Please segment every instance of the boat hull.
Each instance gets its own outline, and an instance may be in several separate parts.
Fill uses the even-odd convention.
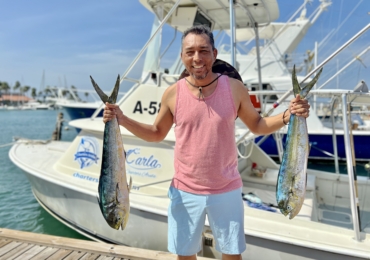
[[[333,157],[329,154],[334,154],[333,143],[332,135],[326,134],[309,134],[309,141],[311,147],[309,155],[309,159],[328,160],[333,160]],[[370,142],[370,135],[353,135],[355,154],[356,161],[370,161],[370,150],[368,149],[368,145]],[[260,146],[268,155],[274,157],[278,157],[278,152],[275,139],[273,135],[270,135]],[[336,139],[337,143],[337,147],[338,156],[340,160],[346,160],[345,147],[344,139],[343,135],[337,134]],[[284,134],[282,140],[284,145],[286,139],[286,134]],[[261,137],[256,138],[256,143],[263,138]]]
[[[66,111],[72,121],[73,120],[83,118],[91,117],[96,110],[98,108],[91,108],[73,107],[69,107],[65,106],[62,108]],[[100,118],[103,114],[103,111],[102,109],[98,115]]]
[[[154,250],[167,251],[167,216],[154,213],[132,207],[131,208],[129,221],[124,231],[118,231],[111,228],[106,224],[100,212],[96,197],[79,191],[58,185],[26,172],[28,178],[32,187],[33,192],[40,205],[60,221],[82,234],[94,240],[98,241]],[[317,249],[299,246],[279,241],[279,237],[273,238],[246,234],[247,249],[242,255],[244,259],[343,259],[363,259],[359,258],[323,251]],[[211,245],[207,246],[203,246],[203,250],[200,255],[220,259],[221,255],[214,249],[214,242],[208,226],[205,226],[204,232],[209,233],[211,238]]]
[[[167,244],[167,216],[153,214],[131,207],[129,221],[124,231],[112,229],[105,221],[100,211],[97,199],[97,197],[66,187],[61,186],[27,173],[34,195],[41,205],[49,212],[58,217],[63,223],[67,224],[78,232],[94,240],[130,246],[134,247],[165,251]]]

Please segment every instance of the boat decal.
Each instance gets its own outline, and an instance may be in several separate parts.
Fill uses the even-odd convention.
[[[81,169],[91,166],[93,163],[97,164],[99,159],[97,155],[99,153],[98,149],[99,147],[98,142],[96,138],[83,136],[84,137],[81,137],[80,143],[78,146],[77,151],[74,156],[76,156],[74,160],[78,162],[80,166]]]
[[[139,170],[151,170],[161,168],[161,164],[159,162],[153,155],[148,156],[150,157],[140,156],[140,148],[135,148],[127,151],[126,156],[126,163],[132,168]]]
[[[86,180],[89,181],[98,183],[99,181],[99,179],[97,178],[92,177],[88,175],[81,174],[77,172],[76,171],[73,175],[73,177]]]
[[[150,114],[151,115],[155,115],[153,114],[159,113],[161,105],[159,102],[157,106],[157,102],[153,101],[150,101],[149,106],[150,107],[143,107],[141,100],[137,101],[137,102],[133,111],[134,114],[137,113],[143,114],[143,112],[146,112]]]
[[[155,174],[150,173],[146,171],[137,171],[128,169],[127,172],[127,173],[131,175],[135,175],[140,177],[155,178],[158,176]]]

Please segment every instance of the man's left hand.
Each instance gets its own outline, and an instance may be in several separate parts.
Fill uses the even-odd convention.
[[[301,116],[306,118],[310,115],[309,114],[310,105],[306,99],[301,99],[300,95],[298,93],[297,96],[291,100],[289,107],[289,110],[291,114],[295,114],[297,116]]]

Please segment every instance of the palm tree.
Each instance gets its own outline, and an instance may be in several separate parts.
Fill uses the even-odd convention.
[[[32,88],[31,91],[31,95],[34,100],[37,96],[37,92],[36,88]]]
[[[14,84],[13,89],[14,91],[21,88],[21,85],[19,81],[16,81],[15,86]]]
[[[21,88],[21,91],[24,93],[22,94],[27,94],[27,92],[32,88],[29,86],[25,86]]]
[[[2,82],[1,85],[1,89],[5,91],[6,94],[9,90],[10,88],[10,87],[8,83],[6,82]]]
[[[22,87],[21,86],[21,85],[19,81],[16,81],[14,86],[13,87],[13,93],[10,94],[16,93],[14,92]],[[17,99],[17,103],[19,106],[19,99]],[[14,105],[14,101],[12,102],[13,104],[11,105]]]

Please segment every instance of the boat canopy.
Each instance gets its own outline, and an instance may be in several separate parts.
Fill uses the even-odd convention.
[[[258,32],[259,39],[263,39],[270,40],[274,38],[279,31],[283,28],[286,30],[290,26],[297,26],[297,22],[293,22],[295,23],[271,23],[268,25],[260,29]],[[256,38],[256,34],[254,29],[252,28],[238,28],[235,30],[236,36],[236,42],[240,42],[252,40]],[[230,34],[230,30],[225,30],[225,31],[229,36]],[[308,20],[301,22],[304,23]]]
[[[181,0],[176,10],[168,20],[167,23],[171,26],[182,32],[193,25],[200,24],[206,24],[213,30],[223,30],[230,29],[230,23],[229,0],[204,0],[200,1],[192,0]],[[276,0],[240,0],[235,2],[234,6],[235,18],[235,28],[252,28],[256,23],[260,26],[266,25],[275,20],[279,17],[279,8]],[[156,14],[159,19],[162,20],[173,6],[175,1],[163,0],[139,0],[144,7]]]

